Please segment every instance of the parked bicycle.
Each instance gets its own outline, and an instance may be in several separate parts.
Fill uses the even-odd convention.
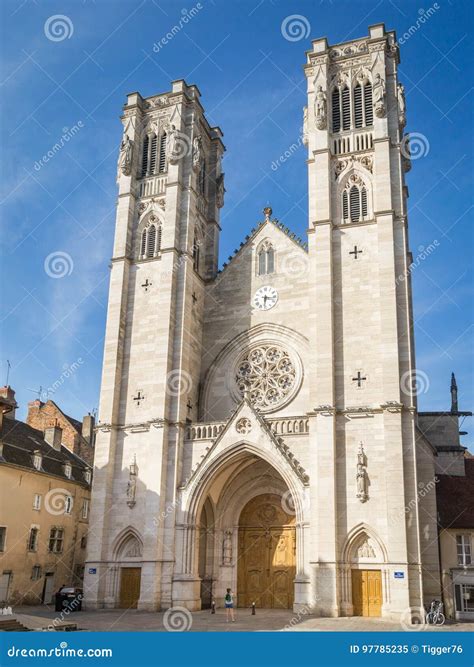
[[[430,605],[430,609],[426,616],[426,622],[431,625],[443,625],[445,622],[445,616],[443,612],[443,603],[438,600],[433,600]]]

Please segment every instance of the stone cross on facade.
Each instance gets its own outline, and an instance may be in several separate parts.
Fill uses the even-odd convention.
[[[352,378],[352,381],[357,382],[357,386],[360,388],[362,386],[362,382],[366,380],[367,380],[367,378],[362,376],[360,371],[358,371],[357,374],[357,376]]]
[[[144,288],[144,291],[148,291],[148,288],[152,286],[152,282],[149,281],[147,277],[145,281],[142,285],[140,286]]]
[[[356,259],[358,258],[358,254],[362,254],[363,251],[358,249],[357,246],[354,246],[354,250],[349,252],[350,255],[354,255],[354,259]]]
[[[133,397],[133,400],[136,401],[136,405],[139,406],[141,402],[142,401],[146,398],[145,397],[142,393],[140,389],[137,393],[137,396]]]

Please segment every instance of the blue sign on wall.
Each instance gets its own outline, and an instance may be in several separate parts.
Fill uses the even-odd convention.
[[[401,579],[405,578],[404,577],[404,572],[399,571],[395,571],[394,574],[394,578]]]
[[[89,568],[88,571],[89,574],[96,574],[97,570],[96,568]]]

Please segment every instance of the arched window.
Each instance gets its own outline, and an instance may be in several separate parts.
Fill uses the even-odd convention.
[[[349,181],[342,193],[342,217],[344,222],[357,222],[368,219],[369,215],[368,195],[368,191],[362,180],[356,176]]]
[[[354,112],[355,128],[363,128],[363,115],[362,92],[362,86],[358,83],[354,89]]]
[[[274,273],[275,255],[274,249],[270,243],[266,241],[261,247],[258,252],[258,275],[265,275],[269,274]]]
[[[342,90],[342,130],[350,130],[350,122],[351,118],[350,109],[350,93],[349,89],[346,85]]]
[[[143,142],[142,155],[142,164],[141,175],[142,177],[146,176],[148,167],[148,158],[149,142],[149,138],[147,134],[144,138]]]
[[[165,172],[166,168],[166,157],[167,135],[164,131],[160,139],[159,153],[158,172],[161,173]]]
[[[149,174],[151,175],[155,173],[156,163],[157,137],[154,133],[151,138],[150,147],[149,170]]]
[[[155,256],[156,233],[156,227],[152,224],[148,229],[146,254],[149,258]]]
[[[372,93],[372,86],[370,82],[366,82],[364,86],[364,102],[365,122],[365,126],[369,126],[373,125],[373,116]]]
[[[140,239],[140,258],[145,259],[156,257],[161,248],[162,229],[159,223],[155,224],[150,224],[143,229]]]
[[[205,195],[206,187],[206,163],[204,159],[202,162],[201,169],[199,173],[199,190],[202,195]]]
[[[199,273],[200,263],[200,243],[199,239],[195,236],[194,239],[192,251],[193,251],[193,266],[195,271]]]
[[[341,127],[340,102],[340,93],[338,88],[334,88],[332,95],[332,128],[333,132],[339,132]]]

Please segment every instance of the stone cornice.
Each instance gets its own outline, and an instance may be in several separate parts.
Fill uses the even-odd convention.
[[[113,431],[123,431],[138,432],[149,431],[152,426],[155,428],[163,428],[163,426],[169,422],[163,418],[154,418],[150,420],[142,422],[135,422],[127,424],[99,422],[96,426],[94,430],[97,434],[98,432],[107,433]]]

